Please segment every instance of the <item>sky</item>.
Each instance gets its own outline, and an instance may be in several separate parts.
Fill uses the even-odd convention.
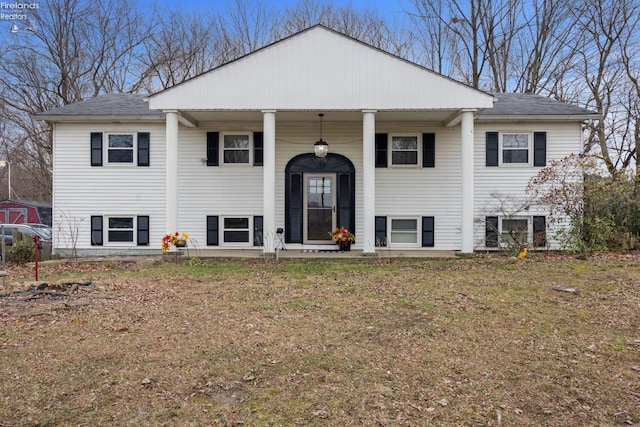
[[[40,10],[49,7],[48,0],[0,0],[0,41],[8,36],[23,33],[30,26],[28,18],[29,14],[36,13]],[[325,0],[337,6],[352,6],[356,9],[372,9],[387,20],[390,24],[407,18],[402,9],[410,9],[410,0]],[[156,4],[161,13],[164,5],[166,10],[181,11],[188,13],[211,9],[216,6],[223,9],[227,3],[234,0],[140,0],[141,7],[145,4]],[[283,8],[295,4],[298,0],[264,0],[268,4],[276,4]]]
[[[338,6],[346,6],[350,5],[357,9],[373,9],[388,20],[389,24],[395,21],[403,19],[405,15],[403,11],[410,8],[410,0],[324,0],[328,3]],[[182,10],[186,12],[196,11],[200,8],[209,9],[211,4],[222,4],[221,7],[228,2],[225,0],[154,0],[161,5],[167,5],[167,7]],[[266,0],[266,2],[276,4],[283,8],[297,3],[297,0]]]

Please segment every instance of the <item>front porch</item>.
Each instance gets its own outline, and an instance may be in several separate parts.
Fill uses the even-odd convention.
[[[353,250],[345,252],[325,250],[291,249],[283,250],[279,250],[274,253],[264,253],[262,249],[197,249],[193,248],[188,251],[182,251],[178,259],[199,258],[271,258],[283,259],[336,258],[421,258],[455,258],[459,251],[431,250],[379,250],[372,254],[366,254],[361,250]],[[175,257],[175,253],[165,253],[163,257]]]

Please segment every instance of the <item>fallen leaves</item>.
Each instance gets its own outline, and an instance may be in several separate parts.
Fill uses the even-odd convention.
[[[33,424],[142,424],[255,425],[429,425],[609,425],[617,422],[640,422],[639,391],[636,387],[639,371],[640,265],[619,261],[582,262],[546,259],[531,254],[520,264],[479,258],[448,260],[355,260],[325,261],[211,260],[192,266],[177,264],[127,264],[43,267],[42,276],[52,280],[60,273],[65,280],[93,281],[93,289],[76,288],[60,300],[38,298],[13,306],[0,297],[1,376],[16,380],[0,383],[3,409],[0,423],[16,424],[30,416]],[[550,282],[580,291],[578,299],[551,291]],[[18,312],[41,310],[39,315],[17,317]],[[25,283],[1,292],[25,288]]]

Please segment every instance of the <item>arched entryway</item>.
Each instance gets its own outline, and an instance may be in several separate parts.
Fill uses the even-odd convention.
[[[287,243],[308,243],[313,244],[332,243],[329,234],[333,227],[344,227],[355,233],[355,169],[352,162],[344,156],[330,153],[324,158],[318,158],[312,152],[296,156],[289,161],[285,170],[285,239]]]

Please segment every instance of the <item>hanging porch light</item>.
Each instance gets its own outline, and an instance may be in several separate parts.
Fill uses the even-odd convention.
[[[316,156],[320,158],[323,158],[327,156],[328,152],[328,143],[322,139],[322,132],[323,118],[324,114],[320,113],[322,114],[319,114],[320,120],[320,139],[314,143],[314,151]]]

